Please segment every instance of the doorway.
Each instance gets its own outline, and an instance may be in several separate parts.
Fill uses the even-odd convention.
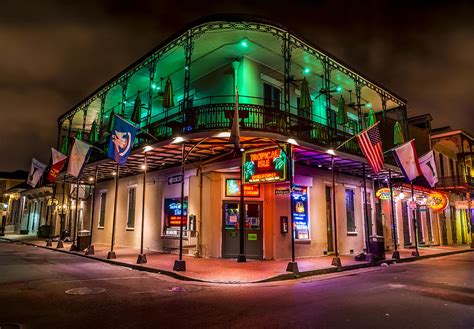
[[[334,252],[333,240],[332,221],[332,191],[331,187],[327,186],[325,188],[326,212],[327,234],[327,249],[328,253],[330,253]]]
[[[246,258],[263,260],[263,202],[245,202],[246,215],[246,219],[244,232],[245,236],[245,241],[244,245]],[[222,258],[238,258],[240,247],[240,231],[239,227],[240,217],[240,201],[224,201],[223,204],[222,217],[223,221],[222,226]]]

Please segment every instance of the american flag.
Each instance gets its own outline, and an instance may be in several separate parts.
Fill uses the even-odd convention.
[[[382,147],[382,143],[378,126],[379,121],[372,126],[361,133],[357,136],[359,144],[361,148],[363,153],[370,164],[375,174],[377,174],[383,167],[384,162],[383,157]]]

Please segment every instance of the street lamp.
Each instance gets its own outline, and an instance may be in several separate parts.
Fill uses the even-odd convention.
[[[333,220],[334,242],[334,246],[335,256],[332,261],[332,265],[337,267],[338,269],[342,269],[342,266],[338,251],[337,234],[337,225],[336,208],[335,177],[334,163],[336,154],[334,150],[333,149],[329,149],[325,152],[331,155],[331,161],[332,183],[332,196],[333,216]]]

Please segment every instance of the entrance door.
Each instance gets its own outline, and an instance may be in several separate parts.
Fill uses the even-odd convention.
[[[402,201],[401,203],[402,207],[402,217],[403,227],[404,241],[404,245],[411,245],[410,234],[409,224],[408,211],[408,206],[406,201]]]
[[[447,233],[447,228],[445,211],[443,211],[440,215],[439,219],[440,217],[441,235],[441,243],[442,245],[446,245],[448,244]]]
[[[246,257],[253,259],[263,259],[263,202],[246,202],[245,205],[246,212],[245,235],[245,239],[244,244]],[[239,223],[240,203],[237,201],[223,201],[223,222],[222,245],[222,258],[238,258],[240,247],[240,236]]]

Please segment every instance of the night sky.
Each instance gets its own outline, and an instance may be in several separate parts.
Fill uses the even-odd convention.
[[[434,119],[433,128],[447,125],[474,133],[474,2],[438,1],[427,1],[423,4],[412,1],[289,1],[280,3],[276,1],[195,1],[185,4],[181,1],[96,1],[8,0],[1,3],[0,18],[0,152],[1,156],[0,171],[9,171],[28,168],[33,156],[47,163],[50,155],[50,147],[56,145],[57,117],[86,97],[106,81],[165,39],[196,19],[212,14],[225,13],[242,13],[258,15],[281,23],[320,47],[335,55],[348,64],[407,100],[409,116],[431,113]]]

